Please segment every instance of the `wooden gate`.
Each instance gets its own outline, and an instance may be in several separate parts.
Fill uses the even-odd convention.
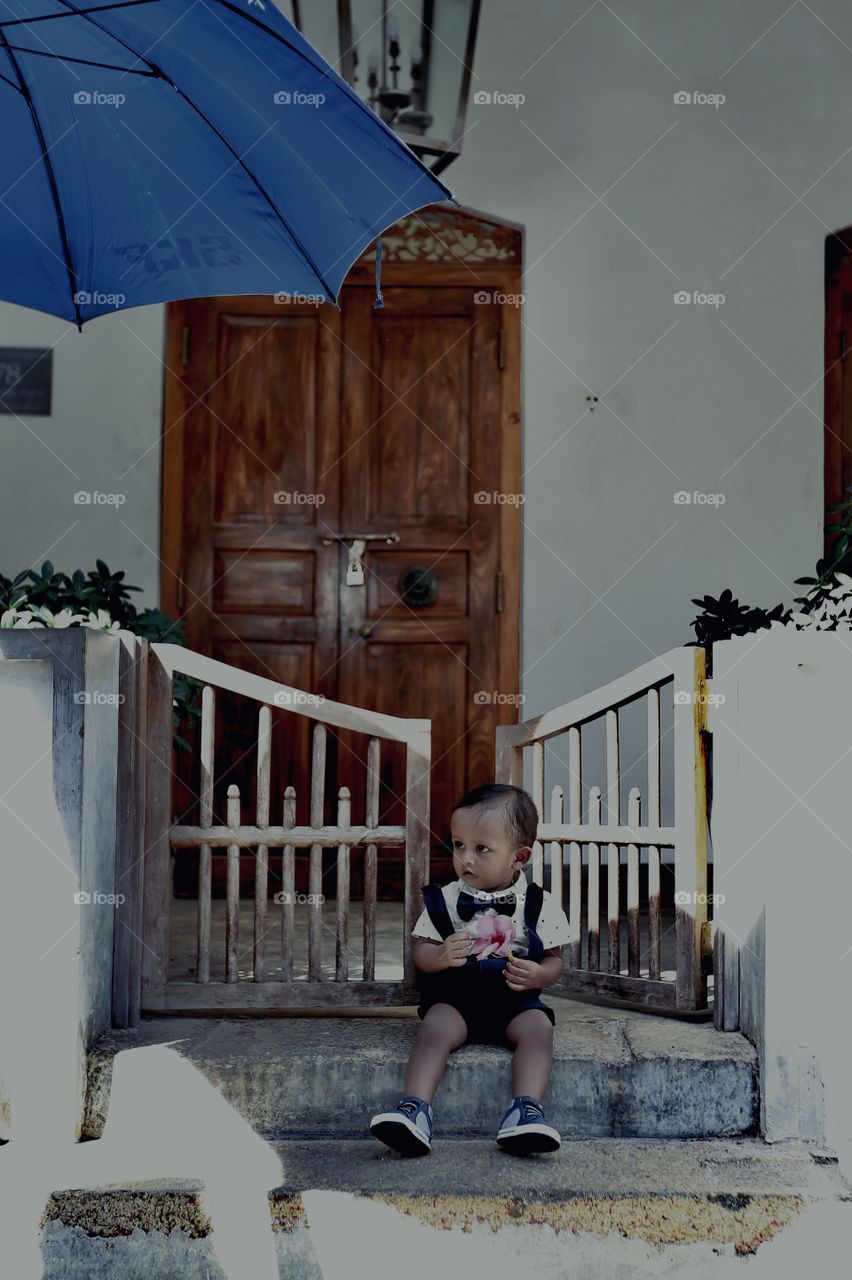
[[[142,1009],[150,1011],[280,1010],[411,1003],[416,997],[410,933],[422,907],[420,891],[428,870],[430,721],[385,715],[334,702],[247,672],[175,645],[152,644],[145,653],[147,694]],[[173,683],[178,672],[202,683],[197,822],[175,821],[173,805]],[[227,746],[227,732],[216,742],[216,700],[221,690],[256,704],[256,780],[251,818],[235,784],[227,785],[224,820],[214,812],[221,807],[222,749]],[[378,850],[396,850],[404,864],[404,903],[398,977],[376,980]],[[179,850],[198,849],[194,928],[196,961],[193,981],[169,972],[174,939],[169,922],[174,910],[172,859]],[[283,796],[270,796],[272,717],[298,717],[311,734],[309,795],[300,794],[289,784]],[[363,753],[349,746],[339,774],[364,772],[355,793],[365,795],[365,813],[353,822],[350,787],[340,786],[333,821],[325,821],[328,799],[325,793],[327,741],[337,731],[347,731],[346,742],[363,741]],[[363,853],[363,896],[357,924],[361,937],[357,955],[351,946],[350,862],[356,850]],[[213,914],[211,863],[223,850],[227,863],[225,907],[218,923]],[[240,917],[240,863],[248,858],[254,866],[254,889],[250,923]],[[404,794],[387,797],[387,755],[404,751]],[[298,850],[309,850],[309,892],[296,893],[295,862]],[[280,891],[270,897],[270,859],[280,851]],[[334,880],[334,926],[329,927],[322,886]],[[323,941],[330,931],[334,936],[333,964],[323,967]],[[402,815],[397,823],[380,823],[381,805]],[[335,866],[323,874],[323,850],[335,850]],[[308,821],[297,822],[297,809],[308,809]],[[296,944],[303,936],[305,956]]]
[[[531,757],[532,791],[541,819],[531,875],[562,903],[565,887],[572,936],[558,990],[617,998],[651,1008],[689,1011],[707,1008],[707,983],[704,960],[709,952],[705,724],[706,693],[704,649],[687,647],[671,650],[608,685],[522,724],[497,728],[497,780],[523,786],[525,751]],[[634,757],[627,772],[622,768],[623,726],[630,719]],[[601,898],[601,849],[605,847],[605,902]],[[665,941],[674,932],[674,949],[664,967]],[[661,824],[662,806],[673,807],[673,823]],[[599,757],[596,775],[586,763],[586,755]],[[564,780],[548,788],[546,782],[555,774]],[[626,940],[627,964],[622,966],[622,942]],[[669,906],[673,907],[673,922],[665,926]],[[601,936],[606,931],[606,955],[602,955]],[[645,786],[630,786],[630,774]]]

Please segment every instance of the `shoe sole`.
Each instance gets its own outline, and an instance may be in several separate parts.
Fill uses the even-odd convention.
[[[504,1150],[513,1154],[528,1154],[552,1152],[561,1146],[561,1140],[548,1126],[532,1125],[526,1125],[499,1132],[496,1143]]]
[[[390,1148],[405,1156],[421,1156],[431,1153],[431,1144],[422,1133],[399,1116],[377,1116],[371,1121],[370,1131],[373,1136]]]

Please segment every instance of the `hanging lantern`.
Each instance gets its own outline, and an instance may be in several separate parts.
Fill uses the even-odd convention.
[[[470,93],[481,0],[349,0],[288,0],[277,0],[281,8],[316,49],[330,62],[353,88],[436,174],[460,154]]]

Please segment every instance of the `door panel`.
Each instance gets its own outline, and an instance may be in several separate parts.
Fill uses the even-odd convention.
[[[175,605],[185,618],[191,647],[270,678],[343,702],[433,721],[432,875],[445,876],[451,805],[466,788],[494,778],[494,730],[508,708],[476,696],[516,692],[514,684],[501,687],[501,655],[516,648],[507,670],[517,672],[517,608],[509,619],[499,614],[496,580],[510,512],[494,498],[516,466],[516,442],[508,440],[507,375],[501,371],[503,308],[476,303],[481,281],[453,267],[450,283],[385,283],[385,308],[375,310],[373,287],[354,282],[343,289],[340,312],[328,306],[277,305],[268,297],[204,298],[172,306],[171,321],[188,329],[190,359],[181,376],[182,411],[171,426],[180,442],[166,451],[179,476],[164,474],[168,524],[179,532],[174,562],[164,577],[166,609],[173,576],[186,584]],[[256,708],[222,697],[218,712],[215,820],[224,821],[226,785],[239,784],[245,816],[254,815]],[[310,725],[294,716],[273,713],[272,782],[273,820],[278,821],[285,784],[297,786],[297,822],[308,821]],[[325,822],[334,822],[337,786],[350,786],[354,820],[363,816],[366,742],[344,733],[329,735]],[[382,743],[380,822],[400,822],[405,781],[403,751]],[[367,542],[364,586],[346,585],[347,547],[329,534],[399,534],[397,542]],[[402,894],[401,854],[389,851],[380,866],[380,892]],[[427,573],[433,593],[404,595],[402,576]],[[197,760],[178,806],[190,816],[197,783]],[[360,891],[361,862],[354,853],[352,894]],[[270,855],[270,890],[276,889],[276,855]]]

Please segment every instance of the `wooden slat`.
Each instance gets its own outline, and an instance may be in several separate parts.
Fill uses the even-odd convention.
[[[166,986],[169,945],[170,867],[169,831],[172,821],[172,719],[173,707],[172,678],[152,644],[148,650],[147,675],[147,742],[144,859],[143,946],[142,964],[144,1006],[162,998]]]
[[[227,855],[226,900],[226,983],[236,983],[238,978],[239,912],[240,874],[240,846],[236,842],[228,846]],[[228,823],[236,830],[240,823],[240,800],[239,789],[234,783],[228,786],[226,811]]]
[[[649,911],[649,978],[659,980],[661,973],[661,939],[662,935],[660,898],[661,890],[660,855],[659,848],[655,846],[648,846],[648,889]]]
[[[208,685],[202,689],[200,739],[200,766],[199,823],[202,828],[211,826],[213,815],[215,702],[215,690]],[[199,858],[197,927],[197,982],[208,983],[210,976],[210,922],[212,881],[211,848],[208,842],[200,845]]]
[[[627,847],[627,931],[628,953],[628,974],[633,977],[640,977],[640,914],[639,891],[639,864],[640,860],[639,847],[636,843],[630,843]],[[638,827],[640,820],[640,791],[634,786],[630,791],[628,799],[628,820],[632,826]]]
[[[610,973],[618,974],[620,970],[620,846],[615,842],[608,844],[607,871],[608,924],[608,968]],[[621,779],[618,710],[610,708],[606,714],[607,798],[607,820],[610,825],[620,826],[620,793]]]
[[[129,875],[132,908],[130,920],[131,940],[129,962],[128,1022],[130,1026],[138,1025],[141,1018],[143,933],[144,929],[144,881],[146,825],[146,782],[148,762],[148,657],[150,648],[148,639],[136,638],[138,643],[136,673],[137,734],[134,744],[135,819],[134,824],[134,861]]]
[[[254,894],[254,982],[266,981],[268,866],[268,846],[260,843],[257,848]],[[257,795],[257,812],[256,823],[259,828],[268,828],[270,811],[271,731],[271,713],[269,707],[263,706],[259,709],[258,722]]]
[[[674,701],[674,789],[675,823],[679,839],[675,854],[675,888],[677,1007],[690,1010],[706,1006],[706,982],[701,959],[701,930],[707,916],[706,806],[706,771],[703,742],[705,653],[703,648],[695,647],[683,651],[674,684],[675,690],[690,694],[690,701]]]
[[[570,856],[569,921],[572,940],[568,950],[568,965],[573,968],[580,968],[582,963],[582,849],[579,842],[573,841],[569,844]],[[582,781],[581,730],[573,725],[568,731],[569,793],[568,819],[573,824],[580,824],[582,820]]]
[[[406,836],[403,962],[405,997],[414,1001],[417,997],[416,973],[413,958],[411,933],[422,909],[422,888],[428,877],[431,841],[430,812],[431,729],[425,728],[408,744],[406,755],[405,799],[406,807]]]
[[[513,785],[523,787],[523,747],[512,742],[512,730],[517,726],[508,726],[500,725],[496,727],[495,740],[495,782]]]
[[[677,648],[655,658],[612,682],[559,707],[552,709],[537,717],[519,724],[502,726],[502,746],[504,750],[538,740],[543,741],[574,726],[580,727],[589,721],[597,718],[609,709],[620,706],[645,693],[649,688],[671,681],[672,675],[683,668],[684,653],[692,653],[691,649]]]
[[[396,1006],[412,1003],[401,982],[385,981],[367,983],[356,981],[344,986],[331,982],[314,983],[297,980],[287,987],[286,996],[282,1000],[282,986],[279,982],[227,984],[213,982],[203,985],[182,982],[170,983],[155,1008],[160,1011],[174,1011],[187,1010],[212,1013],[241,1012],[248,1009],[268,1010],[323,1009],[331,1015],[336,1008],[357,1007]]]
[[[537,741],[532,744],[532,795],[539,817],[539,823],[544,822],[546,818],[544,789],[545,785],[544,743]],[[543,866],[543,845],[541,839],[536,839],[533,844],[532,855],[532,879],[534,883],[543,886],[544,881]]]
[[[676,1004],[676,986],[674,981],[650,981],[644,978],[632,978],[626,975],[615,975],[579,969],[566,972],[558,986],[564,992],[575,992],[625,1000],[652,1008],[674,1009]]]
[[[555,841],[550,843],[550,881],[549,890],[556,906],[561,909],[563,897],[563,847],[561,842]],[[563,817],[564,796],[562,787],[557,784],[551,790],[551,821],[556,824],[562,823]]]
[[[364,862],[363,917],[363,981],[372,981],[375,977],[375,950],[378,858],[376,843],[369,843],[366,848]],[[369,740],[367,760],[366,799],[365,824],[369,827],[378,826],[380,783],[380,739],[373,737]]]
[[[600,900],[599,896],[600,878],[600,848],[598,842],[590,842],[588,846],[588,958],[587,969],[594,971],[600,970]],[[592,831],[600,823],[601,807],[601,792],[599,787],[593,785],[589,793],[589,819],[588,826]]]
[[[348,845],[339,845],[337,852],[336,905],[336,942],[335,981],[344,982],[348,979],[350,895],[350,850]],[[338,826],[343,829],[348,827],[350,820],[351,800],[349,788],[344,786],[339,789],[338,800]]]
[[[281,923],[281,955],[282,981],[288,983],[293,982],[293,948],[295,917],[295,853],[293,844],[286,844],[283,848],[282,860]],[[292,785],[288,785],[285,790],[283,806],[283,825],[285,829],[295,825],[296,811],[296,791]]]
[[[312,843],[310,848],[308,922],[308,975],[310,981],[322,981],[321,931],[322,925],[321,913],[322,881],[322,844]],[[311,777],[310,820],[315,829],[322,825],[324,816],[324,803],[327,731],[324,724],[315,724],[313,734]]]
[[[405,827],[367,827],[354,825],[346,832],[333,825],[316,828],[312,826],[299,826],[290,831],[274,825],[262,830],[253,825],[243,824],[238,832],[232,833],[227,826],[213,827],[207,830],[194,826],[174,824],[168,836],[174,848],[196,847],[205,842],[214,847],[225,847],[235,840],[243,848],[253,848],[262,841],[272,849],[291,843],[297,848],[307,848],[319,839],[325,847],[335,847],[340,844],[364,846],[369,843],[391,847],[399,847],[405,844]],[[655,827],[645,826],[633,831],[625,822],[617,827],[602,823],[595,836],[602,842],[628,843],[632,840],[639,842],[650,840],[664,847],[675,847],[677,830],[673,827]],[[586,841],[589,836],[588,824],[566,823],[558,826],[549,822],[539,823],[539,843],[556,840],[567,842],[571,840]]]
[[[431,723],[427,719],[405,719],[326,699],[319,700],[306,691],[293,688],[178,645],[159,643],[151,646],[167,673],[178,671],[215,686],[272,707],[286,706],[289,712],[320,723],[405,743],[418,737]]]
[[[647,691],[647,714],[648,822],[650,826],[658,826],[660,821],[661,803],[660,764],[660,691],[658,687]],[[659,980],[661,972],[661,938],[660,857],[659,845],[648,846],[649,975],[651,979]]]
[[[118,685],[119,699],[117,709],[118,732],[116,766],[115,857],[115,883],[116,903],[114,916],[112,968],[112,1027],[126,1028],[129,1024],[129,987],[130,951],[133,940],[130,925],[133,902],[130,880],[135,852],[134,827],[136,818],[133,770],[137,744],[136,722],[138,710],[135,694],[137,684],[135,673],[137,663],[136,638],[122,632],[119,638],[118,653]]]

